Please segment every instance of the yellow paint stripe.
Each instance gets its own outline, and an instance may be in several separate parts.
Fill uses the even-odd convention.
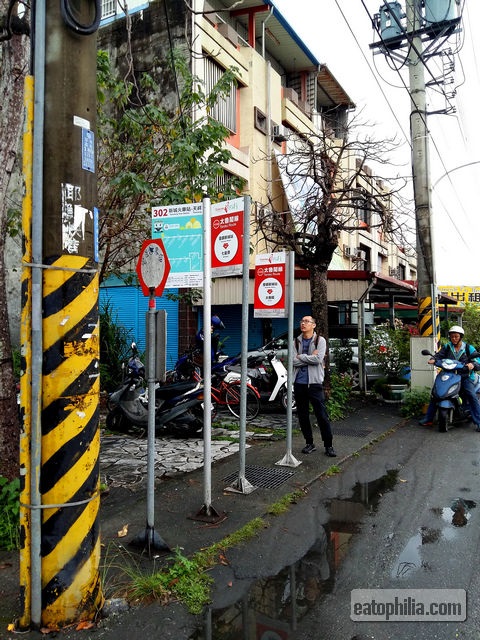
[[[74,300],[56,313],[44,319],[43,324],[44,350],[49,348],[73,328],[84,322],[85,312],[90,310],[96,302],[98,298],[98,277],[96,276]]]
[[[86,268],[88,263],[88,258],[81,256],[62,255],[51,265],[52,269],[45,269],[45,279],[43,291],[45,297],[63,286],[75,275],[77,270]]]
[[[70,501],[83,484],[86,478],[95,466],[97,461],[100,449],[100,435],[98,429],[92,440],[90,445],[82,455],[59,480],[59,482],[49,491],[43,494],[42,501],[44,505],[66,503]],[[46,521],[52,516],[56,509],[44,509],[44,517]]]
[[[78,613],[78,602],[90,602],[88,586],[94,584],[98,572],[95,565],[99,565],[100,555],[100,541],[97,542],[89,559],[97,561],[90,563],[85,563],[80,569],[75,580],[65,592],[57,599],[55,603],[43,610],[45,624],[52,622],[54,627],[57,624],[59,619],[64,619],[66,611],[67,620],[74,622],[78,622],[79,620],[92,619],[101,608],[104,600],[101,592],[98,593],[97,600],[94,604],[93,610],[89,611],[88,615],[83,611]]]
[[[100,497],[98,496],[88,504],[80,516],[72,525],[68,531],[51,552],[42,558],[42,588],[44,588],[63,568],[70,558],[74,557],[87,533],[92,527],[99,512],[100,502]]]
[[[93,339],[85,342],[86,350],[89,346],[92,353],[87,356],[71,356],[67,359],[49,375],[43,377],[43,409],[47,408],[53,401],[64,395],[66,389],[77,379],[79,372],[87,369],[91,363],[98,359],[98,353],[96,345],[97,341],[96,335]],[[100,376],[99,367],[95,367],[95,371],[98,375],[97,380]]]

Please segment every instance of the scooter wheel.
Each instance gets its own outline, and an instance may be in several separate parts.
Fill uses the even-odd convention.
[[[286,411],[288,407],[288,395],[287,388],[283,387],[280,393],[280,402],[282,407],[284,411]],[[292,392],[292,411],[296,411],[296,406],[295,399]]]
[[[438,413],[438,431],[441,432],[447,432],[448,430],[449,418],[449,409],[442,407],[440,407]]]
[[[106,415],[106,428],[112,431],[119,432],[127,432],[130,426],[129,422],[119,408],[116,408]]]

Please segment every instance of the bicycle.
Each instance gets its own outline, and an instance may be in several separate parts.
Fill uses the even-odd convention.
[[[218,410],[218,406],[226,406],[229,410],[236,418],[240,418],[240,401],[241,395],[240,378],[239,374],[226,367],[212,371],[211,400],[212,398],[212,419],[216,416]],[[198,354],[196,350],[189,350],[181,357],[172,373],[172,379],[193,379],[198,382],[202,382],[201,369],[199,361],[195,358]],[[260,410],[260,395],[257,389],[249,382],[247,382],[246,403],[246,420],[252,420],[257,416]]]
[[[216,372],[212,377],[211,395],[212,397],[212,418],[216,415],[219,406],[226,406],[229,410],[236,418],[240,418],[241,382],[240,378],[226,379],[233,372],[226,370]],[[260,395],[257,389],[247,381],[246,390],[246,419],[251,420],[258,416],[260,408]],[[220,384],[215,382],[220,379]]]

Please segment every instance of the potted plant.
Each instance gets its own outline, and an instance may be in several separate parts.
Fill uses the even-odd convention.
[[[375,326],[365,340],[365,359],[372,362],[382,371],[382,376],[374,385],[374,389],[382,395],[386,401],[401,401],[404,393],[408,386],[410,333],[400,321],[396,321],[394,329],[387,323]]]

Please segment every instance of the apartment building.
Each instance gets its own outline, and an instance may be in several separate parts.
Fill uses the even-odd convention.
[[[141,68],[163,68],[170,47],[180,46],[189,57],[193,73],[204,81],[206,90],[213,86],[225,69],[234,69],[238,85],[219,106],[215,115],[231,132],[227,145],[233,156],[224,171],[242,177],[246,182],[245,192],[251,196],[253,214],[273,203],[282,211],[288,211],[292,203],[282,177],[281,158],[289,154],[293,144],[304,136],[317,132],[339,139],[343,136],[354,102],[326,65],[320,62],[302,41],[270,0],[207,0],[190,0],[190,8],[181,0],[156,0],[140,3],[129,3],[129,30],[131,34],[131,56]],[[328,274],[329,323],[331,335],[356,335],[360,313],[363,324],[373,323],[375,302],[415,301],[416,262],[414,257],[398,246],[383,224],[381,213],[390,206],[387,189],[366,170],[354,185],[349,217],[356,222],[342,232]],[[212,299],[214,311],[223,317],[229,337],[229,350],[238,350],[240,343],[240,306],[242,302],[242,278],[217,278],[213,284]],[[103,19],[99,37],[99,46],[110,49],[112,59],[120,66],[124,64],[126,47],[126,18],[113,0],[103,1]],[[257,345],[286,328],[286,320],[274,319],[267,321],[253,318],[253,307],[250,312],[249,331],[251,346]],[[295,287],[295,318],[309,312],[311,297],[308,273],[297,269]],[[255,234],[251,244],[257,254],[272,250]],[[191,326],[192,319],[184,316],[180,326]],[[355,173],[355,158],[351,158],[351,171]],[[378,198],[378,209],[371,206]],[[253,286],[250,300],[253,304]]]

